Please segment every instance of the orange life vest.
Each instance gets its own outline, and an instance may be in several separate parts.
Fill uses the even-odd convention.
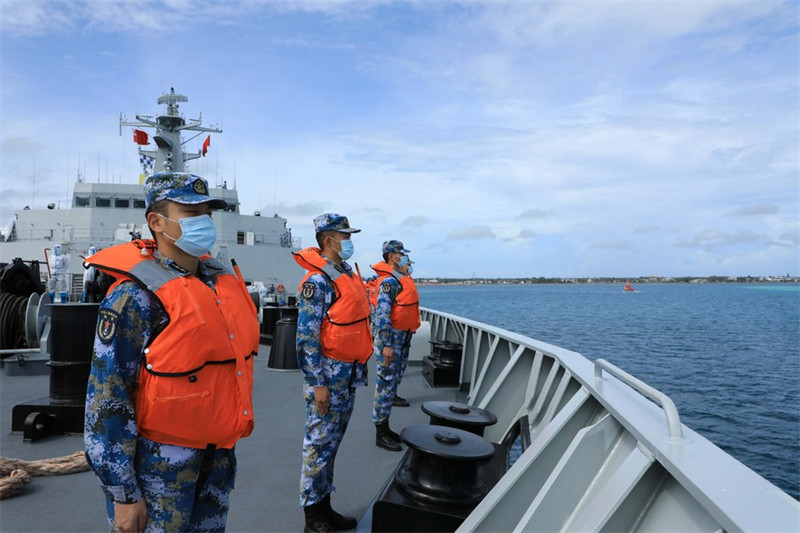
[[[150,341],[144,351],[144,368],[140,373],[133,399],[138,432],[152,441],[195,448],[206,448],[210,443],[219,448],[232,448],[238,439],[250,435],[254,425],[252,400],[253,358],[259,347],[259,329],[255,306],[242,281],[229,269],[208,255],[200,259],[205,265],[221,271],[217,276],[214,290],[197,278],[164,267],[153,259],[154,241],[139,240],[99,251],[86,260],[85,265],[95,267],[117,278],[117,284],[130,279],[151,292],[162,304],[169,318],[167,326]]]
[[[334,287],[335,295],[333,302],[325,311],[320,330],[320,339],[323,355],[346,362],[367,362],[373,351],[369,319],[369,305],[364,284],[359,276],[346,274],[342,268],[332,263],[322,255],[320,248],[310,247],[293,254],[297,263],[308,271],[301,283],[298,292],[302,292],[302,286],[313,273],[319,272],[328,278]]]
[[[390,275],[399,281],[401,288],[397,295],[391,313],[391,324],[394,329],[398,330],[415,332],[420,327],[419,295],[416,285],[410,275],[399,272],[384,261],[371,266],[378,275],[370,292],[370,302],[373,307],[377,307],[378,294],[381,283]]]

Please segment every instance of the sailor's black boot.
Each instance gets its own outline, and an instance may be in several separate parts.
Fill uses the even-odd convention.
[[[308,506],[304,506],[305,522],[304,533],[329,533],[335,531],[334,526],[330,523],[323,500],[315,504]]]
[[[390,429],[388,429],[389,434],[393,440],[397,442],[398,444],[402,444],[402,439],[399,434],[395,432]]]
[[[322,506],[326,514],[329,523],[335,531],[342,531],[354,529],[357,525],[357,521],[355,517],[347,516],[342,515],[332,509],[330,501],[330,493],[324,499],[319,502]]]
[[[375,424],[376,428],[376,445],[381,448],[391,451],[401,451],[402,449],[399,443],[399,435],[397,440],[393,437],[387,420],[383,422]]]
[[[411,404],[406,399],[399,396],[400,395],[395,395],[392,404],[393,407],[407,407]]]

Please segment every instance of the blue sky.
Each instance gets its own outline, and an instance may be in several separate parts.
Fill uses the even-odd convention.
[[[119,137],[119,115],[158,114],[157,98],[171,87],[190,98],[180,111],[221,127],[224,133],[212,136],[210,154],[190,168],[213,182],[236,182],[243,212],[280,213],[307,247],[313,244],[312,217],[328,210],[344,214],[363,231],[355,237],[356,259],[363,266],[378,259],[381,241],[400,238],[411,251],[419,276],[577,276],[798,275],[799,211],[798,2],[724,2],[291,2],[178,0],[167,2],[2,1],[0,24],[0,158],[0,223],[24,205],[66,204],[79,167],[89,181],[138,181],[138,159],[129,128]]]

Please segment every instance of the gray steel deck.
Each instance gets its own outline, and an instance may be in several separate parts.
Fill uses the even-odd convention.
[[[419,408],[425,400],[465,401],[496,414],[499,423],[486,429],[486,438],[498,444],[512,427],[524,421],[531,436],[530,446],[459,527],[458,532],[548,531],[800,531],[800,503],[684,425],[670,399],[607,362],[591,362],[579,354],[508,331],[444,313],[422,309],[423,325],[411,346],[411,361],[419,361],[428,348],[428,338],[463,343],[460,383],[466,398],[453,389],[431,389],[422,377],[421,366],[410,366],[399,392],[413,402],[411,408],[395,409],[391,420],[394,430],[429,421]],[[304,413],[300,373],[268,371],[266,347],[256,366],[255,398],[258,407],[255,433],[238,446],[239,472],[228,521],[228,531],[302,531],[303,515],[297,504]],[[21,494],[0,504],[0,531],[106,531],[102,494],[92,473],[36,479]],[[362,517],[389,478],[402,455],[375,448],[371,413],[372,387],[359,390],[355,410],[337,459],[334,506],[344,513]],[[35,460],[68,454],[83,448],[81,437],[55,437],[36,444],[23,444],[21,435],[9,435],[11,406],[48,395],[48,376],[20,377],[1,376],[0,381],[2,455]],[[369,516],[359,524],[359,531],[369,531]]]
[[[262,346],[256,365],[254,396],[257,407],[255,432],[237,445],[238,472],[235,489],[232,494],[227,530],[231,532],[282,532],[303,531],[303,512],[298,506],[298,495],[304,415],[300,372],[276,372],[267,368],[269,348]],[[108,531],[102,493],[94,474],[88,472],[54,477],[36,477],[17,495],[0,503],[0,532],[71,532]],[[355,410],[337,458],[335,481],[337,489],[332,498],[333,506],[341,512],[361,517],[387,481],[403,453],[385,451],[374,446],[374,427],[371,420],[371,402],[374,389],[374,361],[370,369],[370,387],[358,389]],[[11,410],[14,405],[48,396],[49,376],[9,376],[0,371],[0,425],[2,432],[0,455],[28,460],[42,459],[66,455],[83,449],[82,436],[56,436],[34,443],[24,443],[21,433],[11,433]],[[421,374],[421,366],[410,366],[399,392],[411,401],[411,408],[394,408],[391,419],[392,428],[398,430],[408,425],[428,423],[428,417],[420,409],[421,402],[432,400],[456,400],[456,389],[435,389],[428,386]]]

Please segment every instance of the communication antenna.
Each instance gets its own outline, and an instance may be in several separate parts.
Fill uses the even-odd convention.
[[[69,206],[69,185],[70,179],[69,172],[70,174],[71,156],[71,151],[68,151],[68,162],[66,176],[66,202],[65,206]]]

